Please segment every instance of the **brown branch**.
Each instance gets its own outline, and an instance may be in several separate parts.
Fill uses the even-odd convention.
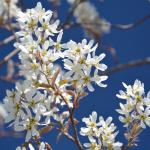
[[[150,14],[148,15],[147,15],[141,19],[138,20],[133,23],[127,24],[111,24],[111,27],[117,29],[126,30],[134,28],[140,25],[149,20],[150,20]],[[86,25],[88,29],[88,26],[93,26],[91,25],[96,26],[100,26],[104,25],[100,23],[96,23],[90,22],[92,23],[86,22],[79,23],[75,22],[67,22],[64,24],[64,28],[67,29],[69,29],[73,27],[80,27],[84,25],[86,28]]]
[[[12,35],[8,37],[2,41],[0,41],[0,46],[5,45],[14,40],[16,38],[14,37],[16,36]]]
[[[63,96],[61,92],[59,91],[58,87],[56,87],[58,92],[58,93],[66,104],[68,108],[69,114],[70,119],[72,127],[73,127],[74,137],[74,141],[76,144],[79,150],[83,150],[83,147],[79,139],[78,134],[78,133],[74,119],[74,112],[75,108],[74,106],[71,110],[66,100]]]
[[[150,14],[148,15],[147,15],[142,18],[138,20],[133,23],[122,25],[124,24],[112,24],[111,27],[113,28],[125,30],[134,28],[142,24],[146,21],[150,19]]]
[[[47,89],[49,87],[50,88],[60,96],[63,101],[63,103],[64,101],[67,107],[69,112],[69,117],[71,122],[72,128],[73,126],[74,138],[73,136],[74,140],[71,141],[74,141],[77,146],[79,150],[83,150],[83,147],[79,139],[78,134],[76,127],[76,125],[74,121],[74,113],[75,107],[72,109],[70,108],[68,103],[66,99],[62,94],[62,93],[59,89],[59,87],[55,84],[53,82],[53,85],[51,84],[47,76],[44,72],[45,71],[41,72],[45,75],[48,85],[48,87],[46,86]],[[55,76],[57,76],[53,78],[53,80],[57,80],[56,79],[58,75],[57,72]],[[41,65],[42,68],[42,62],[40,63]],[[59,73],[59,70],[58,71]]]
[[[69,22],[71,18],[72,17],[75,10],[81,3],[86,1],[88,0],[80,0],[80,1],[74,4],[68,12],[64,22],[62,25],[60,25],[61,30],[62,29],[66,28],[65,27]]]
[[[3,60],[0,61],[0,67],[4,64],[6,63],[14,56],[21,50],[18,49],[16,49],[14,50],[6,56],[5,56]]]
[[[9,78],[2,76],[0,76],[0,80],[3,81],[13,84],[17,83],[15,82],[17,81],[11,78]]]
[[[125,64],[121,64],[117,65],[116,66],[109,69],[102,74],[104,75],[109,75],[120,71],[132,68],[137,67],[144,65],[146,65],[150,64],[150,57],[147,57],[147,58],[139,60],[131,61]]]
[[[75,142],[79,149],[79,150],[83,150],[83,147],[79,139],[78,134],[78,133],[75,122],[74,121],[74,111],[70,112],[69,110],[70,114],[70,121],[71,121],[74,133],[74,138]],[[74,110],[74,109],[73,108],[73,110]]]

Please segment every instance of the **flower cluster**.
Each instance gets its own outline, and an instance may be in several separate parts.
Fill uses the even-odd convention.
[[[88,117],[90,118],[83,118],[82,120],[86,125],[86,127],[82,127],[80,133],[83,136],[88,136],[90,143],[85,143],[84,145],[87,149],[88,150],[99,150],[103,149],[116,150],[121,150],[122,145],[123,144],[119,142],[115,142],[116,135],[118,134],[118,131],[114,131],[116,130],[116,126],[112,123],[112,117],[108,117],[105,122],[104,117],[99,117],[99,121],[97,123],[97,114],[96,112],[92,112],[92,114]]]
[[[64,75],[66,79],[72,82],[74,82],[77,88],[75,89],[81,90],[85,87],[87,87],[89,91],[94,91],[94,89],[91,84],[93,82],[95,82],[98,86],[102,87],[106,87],[106,85],[102,84],[102,81],[105,81],[107,78],[107,76],[101,76],[99,75],[99,71],[104,71],[108,68],[107,67],[105,64],[101,63],[101,61],[105,56],[105,54],[100,54],[98,57],[96,54],[96,50],[98,46],[97,44],[94,46],[93,47],[94,42],[92,39],[88,44],[86,39],[82,40],[82,43],[77,43],[71,40],[71,41],[67,43],[67,48],[68,48],[64,53],[64,68],[68,70],[65,75]]]
[[[17,13],[16,13],[19,9],[18,5],[17,7],[18,0],[6,0],[8,1],[4,0],[0,0],[0,21],[1,19],[0,23],[1,22],[5,21],[16,16]]]
[[[18,40],[13,46],[20,50],[19,57],[21,61],[20,70],[20,74],[25,77],[25,81],[16,84],[16,89],[11,91],[7,91],[7,95],[4,100],[4,106],[8,114],[4,122],[12,124],[15,131],[26,131],[26,143],[32,139],[36,139],[40,137],[42,128],[49,126],[56,127],[61,130],[69,124],[69,116],[72,108],[76,106],[80,97],[84,95],[86,88],[90,91],[94,91],[92,84],[94,82],[101,87],[106,87],[106,85],[101,82],[107,79],[107,76],[103,76],[99,75],[101,71],[105,71],[108,67],[100,61],[105,57],[105,54],[96,55],[97,43],[95,46],[93,40],[88,42],[84,39],[80,44],[71,40],[65,43],[62,43],[63,30],[58,30],[59,20],[53,20],[53,12],[49,10],[47,11],[42,7],[41,3],[37,3],[36,8],[28,9],[24,12],[19,11],[17,14],[17,20],[21,30],[16,33]],[[62,69],[62,65],[64,66],[64,70]],[[29,147],[32,147],[30,143]],[[18,147],[19,149],[24,147]]]
[[[74,12],[74,16],[75,16],[78,23],[80,23],[85,30],[88,35],[92,35],[92,33],[98,35],[100,35],[104,33],[108,33],[110,32],[110,28],[111,26],[109,22],[108,22],[104,19],[100,18],[100,17],[94,5],[93,5],[88,1],[83,1],[83,2],[80,0],[67,0],[68,2],[69,3],[73,5],[77,5],[77,7]]]
[[[57,30],[59,22],[58,20],[52,23],[51,24],[52,15],[52,11],[45,11],[40,3],[38,3],[35,9],[31,9],[24,13],[20,12],[17,19],[21,27],[21,31],[18,32],[17,35],[20,39],[20,42],[15,44],[16,47],[22,51],[19,55],[21,62],[21,73],[26,76],[27,79],[35,82],[33,83],[46,83],[51,82],[53,78],[57,73],[58,69],[61,74],[58,80],[58,86],[62,86],[65,87],[68,82],[72,85],[75,84],[79,89],[83,89],[87,86],[90,91],[94,90],[92,86],[91,87],[91,82],[94,82],[100,86],[105,87],[101,82],[107,79],[107,76],[99,76],[99,71],[106,71],[107,66],[99,62],[105,57],[105,53],[98,56],[96,54],[96,50],[98,45],[93,46],[94,42],[92,39],[89,43],[84,39],[81,43],[77,43],[72,40],[66,43],[62,44],[61,43],[63,32],[62,30],[59,31]],[[61,68],[55,63],[61,59],[64,64],[65,69],[65,73],[60,69]],[[95,68],[94,74],[92,76],[92,68]]]
[[[123,85],[126,89],[126,91],[119,91],[119,94],[117,94],[117,97],[125,100],[125,104],[120,103],[120,109],[117,109],[117,112],[122,115],[120,117],[119,115],[119,120],[124,123],[124,126],[127,127],[134,125],[132,124],[137,124],[142,128],[146,128],[146,124],[148,126],[150,126],[150,90],[147,95],[145,95],[144,86],[144,85],[141,81],[137,80],[136,79],[133,85],[126,85],[124,82]]]
[[[43,93],[39,91],[35,88],[31,86],[30,82],[26,81],[22,82],[24,83],[17,83],[16,86],[16,90],[12,90],[12,91],[7,90],[7,97],[5,97],[4,102],[4,106],[8,114],[5,118],[5,122],[7,123],[11,122],[14,127],[14,130],[19,132],[22,131],[27,131],[26,138],[26,142],[30,140],[31,138],[36,136],[40,136],[38,130],[43,126],[51,124],[51,120],[58,122],[63,124],[65,119],[68,117],[68,112],[60,112],[58,107],[56,101],[54,101],[53,97],[49,96],[47,92],[44,89]]]

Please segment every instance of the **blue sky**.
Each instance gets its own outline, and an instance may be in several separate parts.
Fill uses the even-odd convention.
[[[125,139],[123,135],[124,129],[121,124],[118,120],[118,115],[115,109],[119,107],[120,100],[115,96],[118,91],[123,88],[121,83],[124,82],[128,84],[133,84],[134,80],[138,79],[145,83],[145,90],[147,93],[150,88],[150,66],[141,66],[143,67],[134,68],[126,70],[110,75],[107,81],[108,87],[103,89],[104,88],[95,87],[96,90],[83,100],[78,111],[76,113],[76,118],[80,119],[85,116],[88,116],[94,109],[99,115],[103,115],[105,118],[109,116],[113,116],[115,124],[118,125],[119,132],[118,139],[123,142]],[[135,60],[144,58],[150,56],[150,19],[143,24],[133,29],[127,30],[112,29],[110,33],[104,36],[102,40],[102,44],[111,45],[116,49],[117,53],[120,63],[125,63],[131,60]],[[96,5],[97,9],[101,15],[109,21],[114,24],[120,23],[121,24],[126,24],[131,23],[145,16],[146,15],[150,14],[150,3],[146,0],[106,0],[102,3],[98,3],[97,0],[93,0]],[[74,144],[67,140],[68,139],[63,138],[56,144],[56,133],[53,131],[51,135],[47,135],[46,139],[52,146],[54,150],[75,150],[77,149]],[[80,28],[74,28],[69,30],[64,31],[64,36],[63,41],[65,42],[71,39],[76,41],[80,41],[84,38],[84,34]],[[139,148],[133,148],[136,150],[146,150],[150,149],[150,128],[145,129],[139,137]],[[9,138],[0,139],[0,146],[2,150],[11,150],[23,142],[23,139]],[[6,89],[10,89],[14,87],[14,85],[11,85],[0,80],[0,101],[4,98]],[[65,18],[69,5],[63,0],[62,1],[62,5],[59,9],[59,15],[61,22]],[[104,49],[100,49],[99,52],[105,52],[107,55],[104,61],[110,68],[115,65],[110,54]],[[1,54],[0,59],[13,49],[12,43],[7,46],[1,46],[0,49]],[[37,1],[36,0],[24,1],[24,8],[31,8],[35,6]],[[7,37],[8,33],[4,30],[0,30],[0,39]],[[46,9],[50,7],[52,8],[47,2],[46,0],[41,0],[41,1]],[[5,66],[0,69],[0,73],[4,75],[5,71]],[[85,141],[82,136],[80,141]]]

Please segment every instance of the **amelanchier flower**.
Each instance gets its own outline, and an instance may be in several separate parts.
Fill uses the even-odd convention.
[[[50,96],[47,95],[48,93],[44,91],[44,95],[40,89],[39,92],[36,88],[32,87],[31,82],[27,81],[22,82],[21,84],[17,83],[16,88],[16,89],[17,90],[7,91],[7,96],[4,100],[4,105],[3,103],[4,108],[8,114],[5,118],[5,122],[8,123],[12,123],[9,125],[13,125],[15,131],[25,131],[27,132],[25,141],[28,142],[31,138],[36,136],[40,136],[38,131],[40,127],[48,125],[51,121],[52,117],[56,122],[63,124],[64,122],[69,116],[67,112],[62,112],[64,113],[59,112],[58,104],[57,104],[55,100],[52,100]]]
[[[104,117],[99,117],[99,121],[97,123],[97,114],[96,112],[92,112],[92,115],[89,116],[89,118],[83,118],[82,120],[86,125],[86,127],[82,127],[80,133],[83,136],[87,136],[89,139],[90,143],[85,143],[84,145],[87,149],[88,150],[95,150],[106,149],[121,150],[122,144],[123,143],[117,142],[115,142],[116,135],[118,134],[118,131],[116,132],[115,133],[116,127],[112,122],[112,117],[108,117],[105,122]]]
[[[64,51],[64,66],[66,70],[68,70],[64,76],[71,82],[76,84],[77,89],[79,90],[84,88],[87,87],[89,91],[94,91],[94,89],[91,84],[93,82],[95,82],[98,86],[102,87],[106,87],[101,82],[107,79],[107,76],[100,76],[99,73],[100,71],[104,71],[108,68],[107,67],[106,65],[101,63],[102,60],[105,56],[105,54],[101,54],[100,56],[96,56],[96,50],[98,46],[97,43],[95,46],[94,43],[92,40],[88,43],[86,39],[85,39],[81,41],[83,42],[81,43],[77,43],[71,40],[66,44],[67,49],[68,50]]]
[[[124,82],[123,85],[126,89],[126,91],[119,91],[119,94],[117,94],[117,97],[122,99],[126,99],[125,104],[120,103],[120,109],[115,110],[122,116],[119,116],[119,120],[125,124],[124,126],[127,127],[131,126],[135,123],[139,125],[142,128],[146,128],[146,124],[148,126],[150,126],[150,117],[149,96],[149,91],[146,97],[144,90],[144,83],[136,79],[133,85],[126,85]]]
[[[101,62],[105,56],[105,54],[96,55],[96,50],[99,44],[94,44],[94,40],[88,41],[85,39],[78,43],[73,41],[72,40],[66,43],[63,42],[63,30],[58,30],[59,20],[53,20],[53,12],[49,10],[47,11],[43,8],[41,3],[37,3],[36,8],[28,9],[24,12],[18,11],[17,16],[17,21],[21,29],[16,34],[18,41],[13,45],[20,50],[19,57],[21,61],[20,72],[25,78],[24,82],[16,83],[16,88],[11,91],[7,91],[7,95],[4,100],[4,107],[8,114],[5,119],[5,122],[13,126],[15,131],[21,132],[22,131],[26,133],[25,143],[36,138],[40,138],[42,127],[53,126],[57,126],[61,131],[67,128],[70,123],[69,116],[70,118],[70,110],[77,106],[78,98],[76,102],[73,98],[84,95],[86,88],[90,91],[94,91],[92,84],[95,83],[102,88],[107,86],[101,82],[106,80],[108,76],[101,76],[100,73],[106,70],[107,66]],[[83,129],[82,134],[89,134],[89,136],[93,134],[97,137],[101,135],[100,129],[101,123],[96,123],[96,118],[97,114],[93,112],[87,128]],[[44,144],[40,144],[40,148],[41,150],[45,149]],[[30,142],[28,146],[30,149],[34,149]],[[18,149],[25,149],[24,147],[18,147]],[[94,141],[91,136],[89,140]],[[116,137],[113,135],[110,140]],[[61,67],[63,62],[64,68]],[[85,119],[85,123],[89,119]]]

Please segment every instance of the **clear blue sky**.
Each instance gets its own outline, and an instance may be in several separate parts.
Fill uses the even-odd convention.
[[[124,129],[121,124],[118,120],[118,115],[114,110],[119,107],[120,100],[116,98],[116,94],[119,90],[123,88],[121,82],[123,81],[129,84],[133,83],[135,79],[138,79],[145,83],[145,87],[146,93],[150,88],[150,66],[143,66],[141,67],[135,68],[122,71],[109,76],[109,78],[107,81],[108,87],[103,89],[96,87],[95,92],[89,94],[81,104],[80,108],[76,113],[76,117],[79,119],[90,114],[94,109],[99,115],[103,115],[104,117],[113,116],[114,120],[118,126],[120,130],[118,137],[119,140],[123,142],[125,139],[123,135]],[[125,63],[129,61],[144,58],[150,56],[150,20],[143,24],[133,29],[129,30],[124,30],[112,29],[109,35],[105,35],[102,41],[103,44],[110,44],[116,49],[118,57],[119,57],[120,63]],[[105,18],[112,23],[116,24],[117,23],[125,24],[133,22],[141,18],[150,13],[150,3],[146,0],[106,0],[102,3],[95,3],[99,0],[92,0],[95,4],[101,15],[101,16]],[[57,145],[56,140],[56,135],[53,131],[46,139],[52,146],[54,150],[77,150],[76,146],[63,137]],[[23,142],[23,139],[9,138],[0,139],[0,150],[13,150],[17,146]],[[150,150],[150,128],[147,128],[139,137],[139,148],[135,148],[135,150]],[[75,29],[69,30],[64,32],[64,42],[70,39],[77,41],[81,41],[84,35],[82,30],[73,28]],[[4,98],[6,89],[11,89],[15,85],[10,85],[4,82],[0,81],[0,101]],[[69,5],[63,0],[62,1],[62,5],[59,10],[59,14],[61,21],[65,18],[67,11]],[[0,59],[13,49],[12,45],[0,47]],[[31,8],[35,6],[37,1],[35,0],[22,0],[25,8]],[[110,67],[115,65],[109,53],[101,49],[100,51],[108,53],[105,59],[105,63]],[[5,31],[0,30],[0,40],[5,37],[9,34]],[[46,0],[41,0],[44,6],[47,10],[50,6]],[[5,66],[0,69],[0,73],[5,73]],[[82,136],[81,140],[82,142],[83,138]]]

